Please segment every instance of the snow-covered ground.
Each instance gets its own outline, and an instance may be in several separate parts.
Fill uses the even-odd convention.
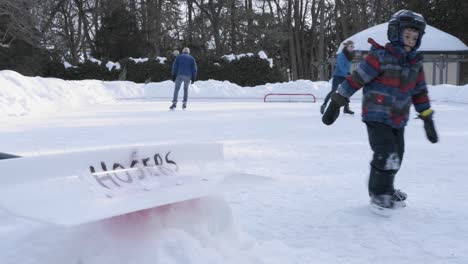
[[[119,221],[106,221],[69,228],[50,226],[12,216],[0,210],[0,263],[48,264],[71,263],[91,264],[116,263],[398,263],[468,263],[468,185],[466,164],[468,153],[468,86],[459,87],[444,85],[429,88],[435,111],[435,122],[440,138],[440,143],[430,144],[425,137],[421,120],[411,120],[406,130],[406,150],[402,168],[396,178],[396,186],[409,193],[408,207],[395,213],[391,218],[378,217],[369,211],[366,183],[371,155],[365,127],[358,116],[341,116],[333,126],[325,126],[320,122],[319,103],[263,103],[263,95],[267,93],[311,93],[322,98],[330,88],[328,83],[303,81],[244,88],[229,83],[213,81],[198,82],[192,87],[188,111],[167,111],[174,83],[168,82],[139,85],[128,82],[107,82],[93,81],[67,82],[55,79],[27,78],[10,71],[1,71],[0,76],[0,151],[26,155],[34,155],[107,146],[175,142],[222,142],[225,148],[225,159],[241,171],[271,177],[272,182],[228,192],[223,196],[209,197],[155,209],[149,221],[124,218]],[[360,111],[360,100],[352,100],[351,109]]]

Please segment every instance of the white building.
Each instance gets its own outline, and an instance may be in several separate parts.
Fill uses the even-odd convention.
[[[462,80],[467,78],[467,76],[462,76],[461,67],[461,62],[468,62],[468,47],[459,39],[434,27],[427,25],[425,31],[419,51],[423,53],[424,57],[424,69],[427,83],[433,85],[447,83],[447,84],[460,85]],[[387,38],[387,31],[388,23],[383,23],[369,28],[350,37],[343,41],[349,40],[353,40],[355,44],[356,57],[356,61],[353,65],[354,68],[357,62],[368,52],[371,46],[368,42],[368,38],[372,38],[382,46],[389,42]],[[336,54],[340,53],[343,45],[341,44]]]

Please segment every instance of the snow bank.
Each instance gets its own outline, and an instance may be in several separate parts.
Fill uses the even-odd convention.
[[[146,264],[163,263],[167,264],[174,263],[243,263],[247,264],[266,263],[278,264],[287,263],[294,257],[290,248],[280,242],[259,243],[240,231],[234,222],[231,210],[228,203],[221,197],[213,196],[159,207],[116,217],[103,221],[71,228],[49,227],[42,227],[21,239],[22,243],[13,242],[4,245],[7,250],[1,250],[0,259],[2,264],[14,264],[18,263],[39,264],[46,263],[51,264],[74,263],[98,264],[107,263],[123,264],[132,263]]]
[[[33,114],[37,114],[63,110],[75,107],[104,102],[109,100],[113,100],[113,96],[103,84],[102,82],[94,80],[76,81],[65,81],[60,79],[33,77],[25,77],[13,71],[0,71],[0,116],[19,116]]]
[[[23,76],[13,71],[0,71],[0,117],[11,116],[36,115],[42,113],[55,112],[78,107],[122,99],[163,98],[172,99],[174,84],[171,80],[158,83],[141,84],[125,81],[102,82],[97,80],[65,81],[60,79]],[[324,98],[331,88],[330,82],[314,82],[307,80],[301,80],[290,82],[269,84],[252,87],[244,87],[225,81],[210,80],[197,82],[189,87],[189,95],[191,99],[258,99],[260,102],[267,93],[311,93],[318,98]],[[436,100],[463,103],[468,103],[468,86],[438,85],[429,87],[431,100]],[[362,93],[358,92],[352,99],[360,99]]]

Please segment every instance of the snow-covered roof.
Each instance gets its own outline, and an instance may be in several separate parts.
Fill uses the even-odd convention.
[[[427,24],[422,41],[422,43],[418,51],[431,52],[437,51],[450,52],[458,51],[467,52],[468,48],[462,41],[454,36],[449,34]],[[352,36],[343,41],[352,40],[354,41],[355,49],[357,51],[367,51],[371,48],[368,42],[368,38],[373,38],[378,44],[384,45],[388,42],[387,35],[388,22],[371,27]],[[337,53],[341,52],[343,45],[341,43]]]

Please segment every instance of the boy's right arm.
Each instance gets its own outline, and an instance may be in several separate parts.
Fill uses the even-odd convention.
[[[361,61],[357,68],[351,73],[353,74],[347,76],[345,80],[338,87],[336,93],[331,96],[331,101],[324,114],[322,117],[322,122],[327,125],[332,125],[339,115],[340,108],[346,104],[351,96],[363,86],[373,80],[379,75],[380,71],[380,63],[377,52],[372,50],[365,59]]]
[[[340,84],[336,92],[347,98],[351,97],[352,95],[362,87],[375,79],[379,75],[380,71],[380,63],[377,52],[370,52],[365,59],[361,61],[355,70],[353,71],[351,75],[348,75],[344,82]]]

